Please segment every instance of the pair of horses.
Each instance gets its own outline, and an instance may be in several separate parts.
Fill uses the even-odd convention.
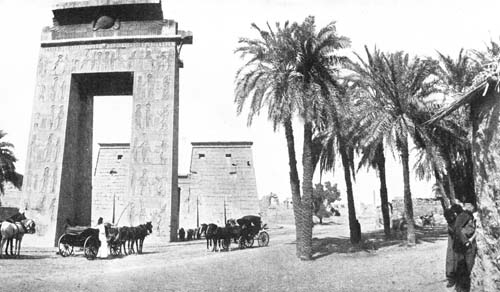
[[[0,246],[0,257],[4,257],[2,253],[5,245],[5,254],[8,255],[8,248],[10,244],[10,254],[19,256],[20,252],[21,244],[24,234],[31,234],[35,233],[35,229],[36,223],[31,219],[27,219],[23,213],[19,213],[12,216],[8,219],[0,223],[0,239],[1,237]],[[14,254],[13,251],[13,239],[17,240],[15,241]]]
[[[143,250],[143,244],[146,236],[152,233],[153,226],[151,222],[145,222],[147,223],[132,227],[125,226],[121,227],[109,227],[108,232],[108,241],[111,247],[115,246],[119,246],[123,251],[125,255],[135,253],[141,254]]]

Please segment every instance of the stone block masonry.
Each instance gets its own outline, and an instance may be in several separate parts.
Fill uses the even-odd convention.
[[[250,214],[257,215],[259,211],[259,205],[256,181],[251,148],[253,142],[193,142],[190,171],[187,184],[183,179],[180,184],[181,190],[180,201],[180,226],[191,228],[203,223],[215,223],[219,225],[224,225],[224,219],[237,218]]]

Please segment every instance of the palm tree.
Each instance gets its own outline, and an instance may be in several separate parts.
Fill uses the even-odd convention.
[[[262,30],[254,24],[253,27],[260,33],[260,39],[240,39],[241,46],[235,51],[248,59],[246,63],[237,73],[236,94],[237,112],[241,113],[246,100],[250,98],[249,123],[262,108],[267,107],[268,117],[276,130],[279,124],[284,126],[288,149],[290,169],[290,179],[296,228],[297,248],[297,257],[306,260],[312,259],[312,198],[313,188],[312,181],[314,173],[313,144],[313,139],[315,124],[326,116],[329,109],[322,105],[330,104],[327,100],[332,98],[331,86],[337,85],[331,69],[332,61],[339,60],[332,54],[335,50],[345,47],[349,44],[349,40],[336,34],[335,24],[331,23],[316,33],[314,17],[309,17],[301,24],[295,23],[290,26],[286,22],[283,28],[277,23],[275,33],[268,24],[269,31]],[[302,162],[303,172],[302,196],[300,192],[300,183],[296,166],[292,121],[294,114],[298,114],[303,121],[304,135]]]
[[[15,165],[14,164],[17,160],[13,153],[12,148],[14,148],[13,144],[7,142],[1,141],[7,134],[0,129],[0,194],[4,194],[5,187],[5,183],[8,182],[12,183],[15,187],[20,188],[22,184],[22,176],[16,172]]]
[[[353,94],[353,88],[349,86],[348,82],[344,80],[341,84],[339,98],[332,100],[330,105],[331,111],[331,116],[324,130],[320,129],[316,137],[315,141],[319,142],[320,147],[316,150],[318,154],[318,161],[320,164],[320,172],[334,170],[336,158],[336,152],[340,153],[344,174],[344,178],[346,185],[350,233],[350,239],[352,244],[357,244],[361,239],[361,227],[356,217],[352,181],[355,177],[354,168],[354,148],[350,137],[354,134],[353,129],[353,125],[356,121],[353,117],[353,110],[355,107],[351,102],[349,97]]]
[[[410,184],[409,155],[409,138],[416,139],[422,131],[415,120],[414,113],[425,104],[425,98],[436,91],[434,74],[436,67],[435,61],[416,57],[411,58],[405,52],[383,53],[375,48],[373,54],[365,47],[367,62],[357,54],[358,63],[352,65],[352,69],[359,74],[359,78],[373,102],[377,105],[372,113],[365,117],[372,119],[368,131],[371,135],[372,139],[376,140],[383,136],[390,145],[394,144],[399,153],[403,168],[404,196],[405,215],[408,225],[407,240],[409,245],[415,245],[415,232]]]

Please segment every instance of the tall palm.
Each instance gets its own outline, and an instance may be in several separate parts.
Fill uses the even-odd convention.
[[[360,81],[366,89],[367,93],[377,105],[374,109],[373,116],[366,115],[374,118],[368,131],[374,139],[380,139],[381,134],[391,144],[396,145],[402,164],[403,170],[405,216],[408,223],[407,241],[409,245],[415,245],[415,231],[410,183],[409,154],[409,138],[415,139],[421,132],[420,126],[415,123],[414,114],[424,103],[426,98],[436,91],[435,79],[431,78],[436,68],[436,63],[430,59],[412,58],[404,52],[384,53],[375,48],[372,54],[365,46],[367,61],[357,55],[358,63],[353,64],[352,69],[359,74]]]
[[[22,183],[22,176],[16,172],[15,164],[14,164],[17,160],[13,153],[12,148],[14,148],[13,144],[7,142],[1,141],[7,134],[0,129],[0,194],[4,194],[5,188],[5,183],[9,182],[13,184],[15,187],[20,188]]]
[[[347,82],[343,82],[339,93],[339,97],[331,101],[331,115],[328,126],[324,129],[320,129],[319,133],[315,140],[319,141],[321,146],[317,149],[318,153],[318,161],[320,164],[320,171],[330,171],[334,169],[336,158],[336,153],[340,154],[343,170],[347,196],[350,237],[351,243],[356,244],[361,240],[361,227],[356,217],[352,180],[355,176],[354,169],[354,149],[352,141],[350,138],[353,134],[353,125],[356,121],[353,117],[355,107],[351,102],[350,97],[353,93],[353,88],[349,86]]]
[[[309,16],[302,24],[294,23],[291,27],[287,24],[282,28],[277,24],[275,33],[268,24],[269,31],[265,31],[253,25],[259,32],[261,39],[257,40],[245,39],[240,39],[241,46],[235,51],[250,58],[247,62],[239,71],[237,75],[236,96],[235,100],[238,105],[238,113],[241,113],[246,100],[250,98],[249,122],[263,107],[267,107],[268,115],[276,129],[279,124],[283,124],[288,147],[290,167],[290,177],[296,227],[297,247],[297,254],[301,259],[308,260],[312,258],[312,194],[313,190],[312,181],[314,173],[313,160],[313,132],[316,123],[324,117],[329,109],[323,106],[331,96],[330,86],[336,83],[330,67],[332,60],[338,60],[331,54],[337,49],[347,46],[349,42],[347,38],[337,36],[334,22],[328,25],[317,33],[314,18]],[[303,173],[302,196],[296,167],[292,122],[293,114],[298,114],[303,121],[304,135],[303,154],[302,159]]]
[[[272,123],[275,131],[282,125],[284,129],[288,152],[290,172],[290,182],[293,202],[295,207],[294,212],[296,226],[301,220],[299,216],[301,199],[300,188],[300,181],[298,176],[292,118],[299,105],[291,93],[290,76],[293,71],[292,63],[293,59],[291,39],[291,29],[286,21],[283,27],[278,23],[276,23],[275,33],[268,24],[269,31],[263,30],[255,24],[251,26],[259,33],[260,39],[239,38],[239,47],[234,51],[247,61],[236,74],[235,101],[237,105],[237,113],[241,114],[248,99],[250,103],[248,110],[248,126],[252,124],[254,116],[258,115],[263,108],[267,107],[268,118]],[[297,227],[296,238],[297,243],[303,240]],[[297,245],[297,256],[301,257],[301,251]]]

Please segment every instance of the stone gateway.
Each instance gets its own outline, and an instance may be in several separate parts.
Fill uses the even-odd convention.
[[[119,225],[137,225],[154,216],[158,226],[159,235],[175,238],[178,225],[178,188],[177,175],[178,153],[178,106],[179,68],[183,67],[178,55],[180,46],[192,43],[192,34],[178,30],[176,21],[164,20],[160,0],[123,0],[119,1],[88,0],[57,2],[53,8],[54,25],[43,29],[38,68],[23,192],[23,205],[37,223],[37,234],[49,242],[57,241],[68,221],[78,225],[90,225],[92,213],[92,163],[93,97],[103,95],[133,95],[133,109],[130,157],[128,194],[122,199],[127,209]],[[143,182],[157,180],[156,192],[145,192],[149,186]]]

